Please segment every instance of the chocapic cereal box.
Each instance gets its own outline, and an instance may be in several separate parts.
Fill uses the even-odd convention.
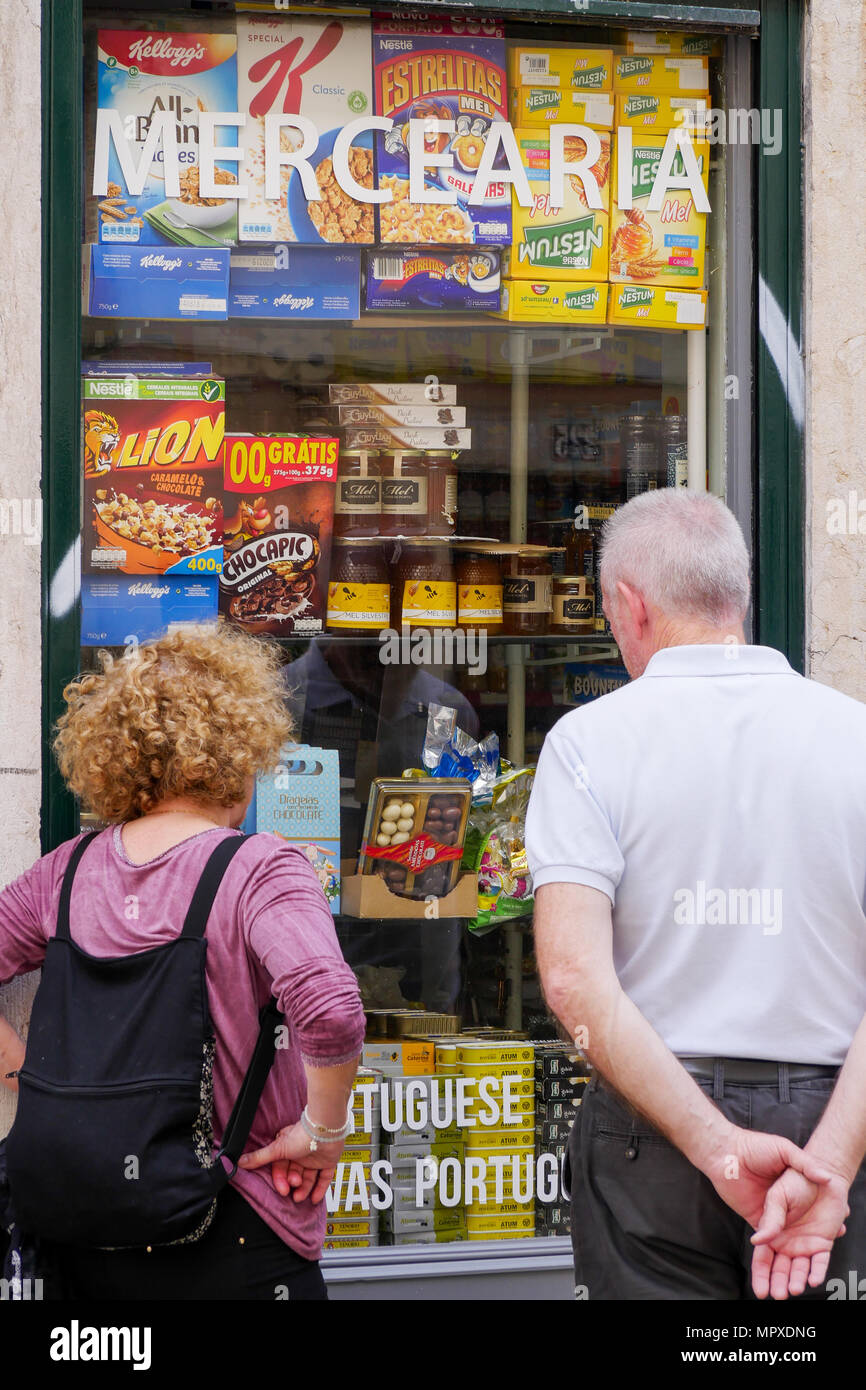
[[[556,206],[550,183],[550,152],[547,133],[531,128],[514,131],[532,196],[531,206],[521,206],[515,189],[513,197],[513,238],[508,257],[507,276],[512,279],[590,281],[605,281],[608,273],[611,137],[608,132],[586,131],[586,139],[576,134],[564,138],[565,161],[577,162],[587,157],[587,140],[598,140],[599,154],[591,169],[603,206],[599,211],[590,207],[584,182],[580,175],[566,172],[563,180],[562,205]]]
[[[259,436],[228,434],[225,449],[225,555],[220,584],[220,612],[249,632],[281,635],[314,634],[324,630],[339,446],[337,438],[281,435]]]
[[[609,276],[611,283],[635,281],[653,285],[698,289],[703,287],[707,215],[695,207],[695,189],[691,187],[669,187],[664,191],[659,210],[651,211],[648,206],[668,139],[684,139],[694,157],[704,194],[707,190],[709,147],[705,141],[692,140],[687,133],[647,134],[625,130],[618,137],[615,145]],[[629,142],[631,166],[631,208],[621,208],[617,199],[621,164],[629,159]],[[682,149],[674,153],[671,176],[681,181],[688,171]]]
[[[173,573],[218,574],[222,565],[222,481],[225,411],[225,383],[218,379],[121,377],[85,377],[82,382],[82,422],[85,520],[82,565],[83,572],[114,571],[137,575]]]
[[[504,31],[498,23],[458,17],[417,20],[381,15],[374,19],[375,114],[393,120],[391,131],[376,133],[378,187],[391,192],[391,201],[378,205],[379,242],[408,244],[507,244],[511,234],[511,185],[496,174],[507,166],[501,144],[497,147],[484,200],[469,202],[489,140],[499,138],[495,123],[508,121]],[[410,201],[410,147],[415,140],[419,143],[411,161],[419,181],[438,201],[418,202]],[[413,121],[430,124],[412,126]]]
[[[239,104],[247,118],[242,137],[241,179],[248,192],[239,209],[239,240],[312,244],[374,242],[374,206],[357,199],[337,181],[333,158],[335,141],[343,126],[372,112],[371,26],[368,19],[250,15],[237,19]],[[300,169],[285,164],[274,172],[274,198],[266,195],[266,118],[280,114],[297,116],[314,127],[306,138],[299,126],[282,125],[274,142],[285,155],[304,148],[321,195],[320,200],[306,198]],[[367,130],[356,139],[348,153],[349,172],[357,185],[373,188],[372,134]]]
[[[132,30],[99,30],[98,39],[97,171],[104,170],[107,150],[107,183],[98,195],[99,239],[105,243],[177,244],[206,247],[235,244],[237,237],[237,200],[201,193],[199,143],[202,115],[237,111],[236,36],[232,33],[155,32]],[[156,140],[157,129],[170,128],[178,147],[180,197],[167,196],[162,135]],[[237,184],[236,163],[217,159],[214,168],[214,184]],[[141,189],[130,187],[130,177],[141,162],[150,138],[152,154]],[[212,138],[214,145],[236,146],[236,128],[215,126]]]

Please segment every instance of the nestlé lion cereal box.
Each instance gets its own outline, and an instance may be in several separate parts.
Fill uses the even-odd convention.
[[[117,571],[134,575],[187,574],[218,574],[222,565],[222,478],[225,413],[225,382],[215,378],[130,377],[83,377],[82,422],[85,515],[82,572]]]
[[[406,244],[507,244],[511,234],[511,184],[495,178],[496,171],[505,167],[504,155],[499,147],[484,202],[469,203],[470,196],[494,122],[508,122],[504,29],[498,23],[459,15],[416,20],[383,14],[374,17],[375,114],[393,119],[392,130],[376,134],[378,185],[392,192],[392,201],[378,205],[379,242]],[[447,161],[441,166],[428,166],[422,176],[428,189],[457,196],[455,203],[414,203],[409,200],[409,121],[430,119],[450,123],[454,128],[422,133],[424,150]]]
[[[237,238],[237,200],[201,195],[199,181],[199,125],[203,112],[234,112],[237,108],[236,39],[234,33],[202,33],[100,30],[98,34],[98,119],[112,128],[102,135],[108,142],[108,185],[98,198],[100,242],[114,244],[177,244],[208,247],[234,244]],[[128,168],[138,167],[155,118],[167,115],[172,119],[180,169],[180,197],[166,196],[162,139],[157,146],[140,193],[130,190],[118,150],[118,141]],[[216,160],[215,184],[236,184],[238,170],[234,162]],[[237,131],[225,126],[215,130],[215,145],[235,145]]]
[[[372,112],[371,21],[351,18],[305,16],[301,18],[264,14],[241,16],[237,19],[239,102],[248,119],[240,138],[246,155],[241,162],[241,180],[249,190],[239,209],[241,242],[281,242],[320,245],[327,243],[372,243],[374,239],[374,206],[355,199],[336,182],[332,158],[334,142],[342,127]],[[281,113],[299,115],[313,123],[319,142],[309,155],[322,198],[307,201],[299,171],[284,165],[279,171],[279,199],[265,197],[265,117]],[[373,187],[372,135],[369,131],[358,137],[349,154],[349,170],[360,186]],[[280,149],[286,153],[302,147],[302,133],[287,125],[279,133]]]

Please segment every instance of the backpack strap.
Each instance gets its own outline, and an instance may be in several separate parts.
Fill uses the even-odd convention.
[[[185,918],[180,938],[201,939],[204,935],[215,896],[231,860],[248,837],[242,835],[235,837],[228,837],[219,843],[207,861],[196,887]]]
[[[272,998],[259,1012],[260,1030],[251,1061],[245,1075],[233,1109],[225,1127],[217,1159],[227,1157],[232,1165],[232,1172],[227,1176],[233,1177],[237,1170],[237,1163],[248,1137],[264,1086],[275,1058],[276,1046],[275,1030],[283,1021],[283,1016],[276,1004]]]
[[[65,871],[62,883],[57,917],[56,938],[64,940],[71,940],[69,913],[73,880],[80,861],[84,853],[100,831],[94,830],[80,837],[72,852]]]

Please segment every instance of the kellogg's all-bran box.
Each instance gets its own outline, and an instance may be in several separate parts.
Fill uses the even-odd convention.
[[[323,631],[326,610],[334,505],[340,446],[337,438],[278,435],[257,436],[232,434],[226,436],[224,481],[225,553],[220,585],[220,612],[249,632],[280,635],[313,634]]]
[[[508,122],[504,29],[500,24],[458,15],[415,20],[396,14],[374,16],[375,114],[393,119],[393,129],[376,134],[378,187],[392,191],[392,201],[378,205],[379,241],[406,244],[507,244],[511,234],[511,185],[494,176],[506,164],[500,147],[484,202],[468,203],[488,139],[494,122]],[[423,176],[426,187],[457,195],[454,204],[409,202],[409,121],[431,119],[453,123],[453,129],[423,135],[424,150],[448,157],[446,166],[427,168]]]
[[[108,186],[98,199],[100,242],[115,244],[177,244],[208,247],[235,244],[237,237],[237,200],[202,194],[199,179],[199,127],[202,114],[237,111],[236,37],[233,33],[201,33],[101,30],[98,34],[98,107],[108,143]],[[180,169],[180,197],[166,196],[162,139],[157,145],[141,192],[131,192],[117,148],[119,141],[129,167],[138,166],[155,117],[171,116]],[[214,177],[216,185],[237,183],[236,163],[217,160]],[[215,129],[214,144],[233,146],[238,132],[229,126]]]
[[[241,164],[241,179],[249,192],[239,209],[239,240],[313,244],[374,242],[374,207],[352,197],[336,180],[332,157],[335,138],[346,124],[372,112],[371,28],[369,20],[307,16],[300,18],[265,14],[239,17],[237,21],[240,108],[248,119],[241,135],[245,156]],[[322,197],[308,202],[298,171],[284,165],[277,174],[279,197],[265,197],[265,117],[280,113],[300,115],[314,124],[319,144],[309,156]],[[368,130],[355,141],[348,155],[350,172],[359,185],[373,189],[372,134]],[[300,148],[304,140],[299,129],[286,126],[279,133],[280,149],[286,153]]]
[[[85,520],[82,565],[83,572],[116,571],[136,575],[181,574],[218,574],[222,565],[222,479],[225,412],[225,382],[215,378],[129,377],[84,377],[82,381],[82,418]]]

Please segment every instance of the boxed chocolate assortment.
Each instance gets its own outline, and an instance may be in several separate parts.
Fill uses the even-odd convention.
[[[471,798],[470,784],[463,778],[375,779],[371,787],[359,866],[362,875],[380,874],[391,893],[411,898],[444,897],[457,885]]]
[[[443,384],[434,379],[423,383],[414,382],[364,383],[331,383],[328,388],[330,404],[341,405],[359,403],[413,405],[446,404],[455,405],[457,398],[456,384]]]

